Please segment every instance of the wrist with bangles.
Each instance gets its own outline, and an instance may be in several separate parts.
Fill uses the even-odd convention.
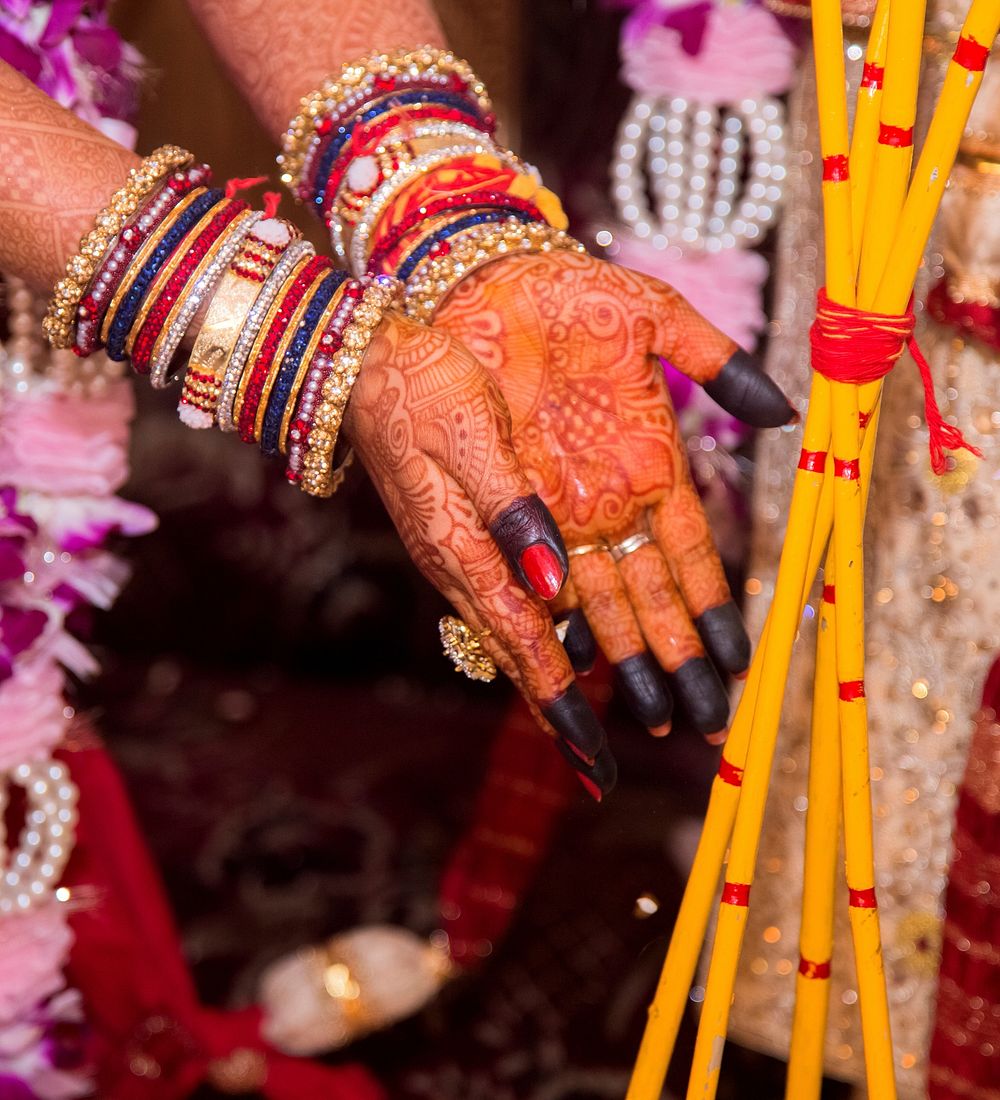
[[[257,211],[233,196],[237,187],[210,188],[210,170],[177,147],[159,148],[136,168],[98,216],[57,286],[44,323],[49,342],[87,356],[103,345],[114,360],[130,359],[137,373],[147,374],[156,389],[183,378],[178,414],[189,427],[238,430],[243,441],[258,444],[267,456],[287,456],[286,477],[311,495],[328,496],[340,485],[346,461],[335,470],[333,456],[349,397],[367,349],[387,310],[400,298],[400,283],[388,276],[353,278],[316,253],[292,226],[269,210]],[[194,337],[186,364],[179,348]],[[204,317],[195,335],[189,331],[199,315]]]
[[[512,254],[585,249],[566,233],[567,220],[557,197],[544,187],[535,169],[493,141],[495,120],[486,90],[467,64],[446,51],[423,46],[412,50],[374,55],[346,65],[338,76],[302,100],[300,113],[288,124],[279,161],[283,179],[298,200],[307,204],[325,220],[335,251],[356,274],[396,274],[404,284],[403,309],[414,319],[430,322],[438,306],[462,279],[489,262]]]

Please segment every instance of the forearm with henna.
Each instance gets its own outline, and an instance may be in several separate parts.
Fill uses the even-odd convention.
[[[0,62],[0,233],[0,269],[16,274],[36,289],[48,292],[63,274],[68,257],[75,252],[83,235],[92,227],[95,212],[101,208],[141,159],[63,109],[6,63]]]
[[[277,5],[271,0],[189,0],[189,5],[239,89],[268,131],[277,138],[284,132],[291,117],[297,112],[300,99],[348,62],[370,53],[418,45],[445,45],[444,35],[430,0],[303,0]]]

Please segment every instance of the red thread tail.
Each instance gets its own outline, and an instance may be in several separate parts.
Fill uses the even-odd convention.
[[[947,466],[944,451],[964,449],[979,458],[983,457],[982,451],[971,444],[965,439],[959,428],[946,422],[941,414],[934,391],[933,380],[930,367],[915,338],[911,337],[908,344],[910,352],[919,369],[925,393],[925,416],[929,432],[929,442],[931,466],[934,473],[940,475],[946,472]]]
[[[244,178],[233,178],[227,181],[225,189],[225,197],[229,199],[233,198],[238,192],[249,189],[259,184],[267,181],[267,176],[262,177]]]

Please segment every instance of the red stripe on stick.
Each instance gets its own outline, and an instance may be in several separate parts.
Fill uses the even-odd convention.
[[[722,902],[730,905],[742,907],[747,907],[749,903],[750,885],[748,884],[733,883],[726,881],[724,885],[722,893]]]
[[[912,147],[914,131],[912,127],[906,128],[881,123],[878,141],[881,145],[899,148]]]
[[[845,154],[827,156],[822,160],[823,170],[823,180],[827,182],[843,182],[850,179],[849,159]]]
[[[844,460],[834,458],[834,472],[836,477],[846,480],[858,480],[860,476],[860,463],[858,459]]]
[[[885,71],[884,67],[871,63],[866,62],[863,68],[863,72],[861,82],[862,87],[875,90],[883,88]]]
[[[833,605],[836,601],[836,592],[835,585],[831,584],[827,585],[824,585],[822,597],[824,603]]]
[[[722,756],[719,763],[718,775],[721,780],[729,785],[736,787],[742,787],[744,770],[734,765]]]
[[[830,978],[831,974],[831,964],[830,960],[823,962],[813,962],[802,957],[799,964],[798,971],[802,976],[808,979],[825,980]]]
[[[863,679],[856,681],[844,681],[839,684],[839,697],[841,701],[852,702],[866,697],[865,686]]]
[[[872,416],[872,412],[859,411],[859,425],[861,429],[867,428]]]
[[[971,72],[981,72],[985,70],[990,48],[979,43],[971,37],[961,36],[958,41],[953,59],[955,63]]]
[[[874,909],[878,908],[875,889],[873,888],[858,890],[849,887],[849,904],[851,908],[870,909]]]
[[[827,451],[810,451],[803,449],[800,454],[798,469],[807,472],[822,472],[826,469]]]

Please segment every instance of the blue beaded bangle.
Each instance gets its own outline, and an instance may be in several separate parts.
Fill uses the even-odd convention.
[[[146,261],[119,304],[109,330],[106,351],[111,359],[121,362],[127,357],[125,350],[126,339],[145,296],[157,274],[189,232],[207,212],[224,198],[224,192],[220,189],[212,189],[197,198],[177,219]]]
[[[526,224],[540,220],[527,212],[506,208],[483,210],[459,219],[442,227],[421,242],[407,257],[395,274],[401,281],[406,282],[420,262],[426,257],[436,244],[464,230],[481,224],[501,222],[513,218]]]
[[[296,332],[286,350],[269,396],[261,431],[260,447],[264,455],[271,457],[278,456],[281,423],[299,368],[303,354],[326,308],[336,291],[348,277],[346,270],[338,269],[329,273],[320,285],[310,301],[300,321]]]
[[[318,188],[314,189],[313,202],[321,206],[326,189],[325,185],[335,161],[351,136],[356,126],[373,120],[397,107],[415,104],[435,104],[463,109],[471,115],[483,118],[477,105],[461,94],[427,90],[397,94],[358,114],[346,124],[339,127],[323,152],[313,179]]]

